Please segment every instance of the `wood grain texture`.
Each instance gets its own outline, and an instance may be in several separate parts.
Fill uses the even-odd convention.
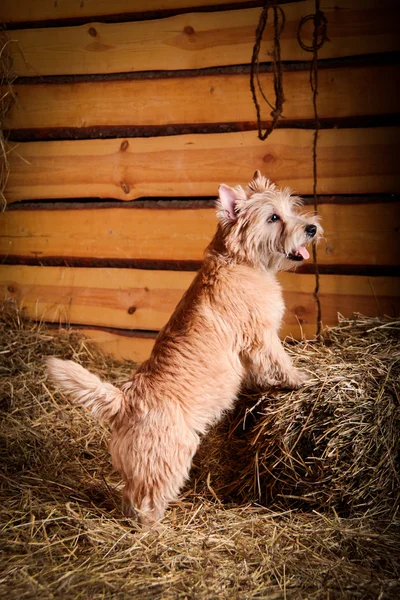
[[[10,51],[15,73],[19,76],[82,74],[191,69],[249,63],[251,59],[255,33],[261,8],[217,12],[184,14],[163,19],[137,22],[105,23],[89,23],[81,26],[26,29],[13,30],[10,36]],[[395,51],[400,49],[400,42],[397,29],[398,3],[394,0],[382,0],[379,4],[374,0],[337,0],[334,5],[328,0],[322,0],[321,5],[329,24],[329,39],[319,51],[319,58],[327,58]],[[301,48],[297,40],[297,29],[301,18],[315,11],[313,0],[285,5],[286,25],[281,38],[282,61],[310,60],[310,53]],[[266,61],[273,37],[273,27],[268,24],[260,55]],[[304,29],[302,38],[304,42],[311,44],[313,30],[311,26]]]
[[[122,329],[119,338],[125,338],[123,346],[134,349],[135,341],[127,335],[137,336],[140,329],[157,331],[165,324],[180,298],[192,280],[194,273],[164,272],[121,269],[84,269],[40,267],[4,266],[0,266],[0,298],[12,298],[22,310],[31,318],[64,325],[73,325],[85,328],[102,327],[117,330],[105,333],[105,341]],[[337,312],[349,317],[355,312],[370,315],[398,315],[400,311],[400,278],[331,276],[325,274],[320,281],[321,287],[320,296],[324,325],[334,325],[337,321]],[[315,283],[315,276],[283,273],[278,276],[283,288],[286,307],[282,337],[289,335],[298,338],[302,336],[313,337],[315,333],[316,312],[313,294]],[[152,347],[152,340],[144,337],[146,352]],[[104,333],[94,329],[91,336],[102,338]],[[110,346],[109,351],[115,353],[115,349]],[[133,355],[124,355],[127,359]],[[136,311],[129,310],[134,306]]]
[[[249,74],[233,75],[206,75],[195,77],[60,84],[17,84],[13,86],[16,102],[5,117],[4,129],[45,128],[130,126],[153,126],[179,124],[197,124],[255,122],[256,115],[249,91]],[[399,83],[399,66],[365,66],[321,69],[319,75],[318,113],[320,118],[338,118],[397,113],[398,109]],[[313,119],[312,95],[308,71],[286,72],[284,78],[285,101],[283,115],[287,119]],[[272,73],[264,73],[260,77],[266,97],[274,98]],[[270,120],[270,108],[262,102],[262,119]]]
[[[2,0],[0,11],[0,21],[4,23],[11,23],[69,19],[76,19],[99,16],[142,13],[155,11],[189,9],[203,7],[231,5],[238,3],[243,3],[243,0],[128,0],[87,0],[69,0],[65,2],[56,2],[52,0],[17,0]]]
[[[339,314],[351,318],[354,313],[360,313],[369,316],[400,316],[400,278],[332,276],[325,275],[320,278],[321,291],[320,296],[322,310],[323,326],[333,326],[337,324]],[[281,274],[280,279],[285,290],[284,294],[287,307],[281,332],[281,338],[288,337],[298,339],[305,337],[311,339],[315,336],[316,330],[315,323],[316,317],[314,300],[311,290],[315,280],[313,276],[309,275]],[[148,358],[155,342],[151,339],[125,335],[121,333],[79,328],[81,332],[95,342],[103,352],[111,354],[120,360],[127,359],[140,363]]]
[[[194,272],[149,271],[130,269],[96,269],[86,268],[7,266],[2,265],[0,269],[0,294],[16,300],[27,312],[31,318],[54,322],[140,330],[159,330],[166,322],[185,291],[189,286],[194,276]]]
[[[122,332],[121,333],[111,332],[99,329],[93,329],[82,327],[75,327],[71,327],[91,340],[103,353],[108,354],[119,360],[130,360],[135,363],[140,364],[149,357],[154,344],[154,339],[135,335],[127,335]]]
[[[275,131],[267,142],[260,141],[254,131],[222,134],[196,134],[148,138],[30,142],[9,145],[10,172],[5,193],[8,202],[26,199],[77,198],[108,198],[131,200],[141,197],[174,196],[214,196],[221,181],[232,185],[247,181],[258,168],[279,185],[287,185],[300,194],[311,194],[313,189],[312,156],[313,130],[281,129]],[[400,188],[397,158],[400,128],[395,127],[321,130],[318,143],[318,193],[323,194],[365,194],[398,192]]]
[[[398,317],[400,313],[400,278],[351,276],[324,275],[320,279],[320,296],[323,324],[327,326],[335,325],[337,313],[349,318],[355,313],[360,313],[369,316],[385,316]]]
[[[217,228],[214,208],[182,209],[115,208],[94,209],[81,208],[76,210],[61,209],[53,210],[8,210],[0,216],[0,256],[4,258],[11,256],[31,257],[41,259],[56,257],[67,262],[71,257],[120,259],[133,260],[202,260],[204,250]],[[400,254],[400,218],[399,203],[383,203],[355,204],[357,205],[323,204],[319,208],[325,235],[318,248],[318,262],[323,265],[398,265]]]

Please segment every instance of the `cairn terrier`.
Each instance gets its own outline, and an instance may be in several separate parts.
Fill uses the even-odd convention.
[[[99,419],[112,423],[110,448],[113,464],[124,480],[123,505],[125,513],[152,527],[162,518],[169,503],[176,500],[188,474],[202,434],[232,406],[242,386],[255,385],[259,387],[280,386],[297,388],[307,381],[305,374],[294,367],[278,336],[284,310],[281,288],[276,278],[276,272],[291,269],[310,256],[305,246],[322,234],[317,218],[298,215],[301,200],[291,195],[290,189],[279,189],[257,171],[253,179],[245,188],[220,185],[217,206],[218,229],[206,251],[203,265],[167,323],[158,335],[150,358],[141,365],[130,380],[119,389],[101,380],[78,364],[53,357],[48,358],[48,370],[52,380],[76,402],[89,408]]]

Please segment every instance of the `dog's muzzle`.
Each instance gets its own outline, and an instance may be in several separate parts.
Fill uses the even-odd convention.
[[[286,258],[287,258],[293,261],[297,261],[299,262],[304,260],[304,258],[301,254],[289,253],[290,254],[286,254]]]
[[[311,256],[305,246],[301,246],[297,249],[295,249],[285,255],[289,260],[299,262],[307,259]],[[307,238],[312,239],[316,235],[317,231],[317,226],[312,224],[305,225],[305,231]]]
[[[300,246],[300,248],[291,252],[292,253],[285,254],[287,258],[293,261],[299,262],[309,258],[309,253],[304,246]],[[316,234],[317,230],[317,226],[312,224],[305,225],[305,232],[308,238],[312,239]]]

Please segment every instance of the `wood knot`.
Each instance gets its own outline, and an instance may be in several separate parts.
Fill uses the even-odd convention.
[[[136,312],[137,308],[133,306],[131,306],[132,307],[129,307],[127,312],[129,313],[127,314],[134,314]]]
[[[129,146],[129,144],[128,140],[125,140],[121,143],[120,150],[123,152],[127,150]]]
[[[264,154],[263,161],[264,163],[268,163],[275,162],[275,156],[273,154],[269,153],[265,155]]]
[[[91,37],[95,37],[97,36],[97,32],[95,28],[94,27],[90,27],[88,31],[89,35],[93,36]]]
[[[189,25],[187,26],[185,26],[183,30],[184,34],[190,36],[195,34],[195,31],[193,27]]]
[[[121,182],[121,187],[125,194],[129,194],[130,190],[130,189],[129,185],[125,182]]]
[[[296,315],[297,316],[302,315],[306,315],[308,311],[307,311],[306,307],[300,305],[296,307],[295,306],[294,312]]]

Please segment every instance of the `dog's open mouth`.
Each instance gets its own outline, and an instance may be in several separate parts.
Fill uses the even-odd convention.
[[[293,261],[300,261],[308,259],[310,255],[308,251],[304,246],[300,246],[297,250],[294,250],[286,255],[287,258]]]

